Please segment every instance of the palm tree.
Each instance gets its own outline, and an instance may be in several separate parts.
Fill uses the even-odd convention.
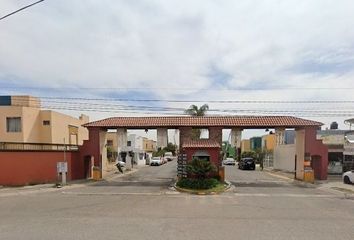
[[[199,108],[195,105],[191,105],[186,111],[185,109],[185,113],[190,115],[193,116],[197,116],[197,117],[201,116],[205,116],[206,113],[209,109],[209,107],[206,103]],[[192,132],[192,139],[197,140],[195,139],[200,139],[201,131],[201,129],[193,129]]]
[[[192,116],[204,116],[207,111],[209,110],[209,106],[206,104],[202,105],[199,109],[197,105],[191,105],[186,111],[185,109],[185,113],[186,113]]]

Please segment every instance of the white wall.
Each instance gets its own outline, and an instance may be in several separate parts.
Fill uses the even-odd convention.
[[[277,169],[285,171],[294,172],[295,170],[295,161],[296,145],[294,144],[290,144],[286,145],[279,145],[275,147],[274,154],[274,166],[273,164],[274,169]]]

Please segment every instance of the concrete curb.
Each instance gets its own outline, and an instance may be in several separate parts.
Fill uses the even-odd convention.
[[[341,196],[346,199],[354,199],[354,192],[352,189],[348,189],[347,187],[339,185],[337,186],[326,186],[327,184],[331,184],[329,180],[312,183],[304,182],[296,179],[287,177],[282,174],[278,174],[272,170],[264,169],[265,172],[270,175],[276,177],[286,180],[296,185],[305,187],[310,188],[316,188],[333,194]]]
[[[262,170],[267,173],[267,174],[287,181],[299,186],[310,188],[315,188],[319,185],[315,183],[303,182],[305,181],[303,181],[288,177],[289,176],[285,176],[282,174],[277,174],[277,172],[270,170],[266,169]]]
[[[177,191],[179,192],[186,193],[194,195],[216,195],[221,194],[227,191],[231,188],[232,185],[231,182],[227,181],[225,181],[225,184],[226,186],[224,190],[219,192],[209,192],[205,191],[205,192],[181,188],[176,185],[177,183],[177,182],[173,184],[173,188]]]

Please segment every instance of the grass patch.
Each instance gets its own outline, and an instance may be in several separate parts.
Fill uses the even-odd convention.
[[[183,188],[197,190],[205,190],[213,188],[217,186],[219,182],[217,179],[213,178],[204,178],[200,179],[196,178],[197,179],[191,178],[182,178],[177,182],[177,186]]]
[[[224,183],[219,181],[213,178],[209,179],[205,179],[201,180],[195,179],[182,179],[178,181],[176,185],[178,191],[179,190],[185,192],[196,194],[204,194],[219,193],[224,192],[227,187],[228,186]]]

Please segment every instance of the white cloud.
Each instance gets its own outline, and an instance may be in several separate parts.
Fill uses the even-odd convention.
[[[344,87],[353,86],[352,80],[354,76],[353,66],[354,36],[353,23],[354,3],[349,0],[338,2],[328,0],[298,1],[279,1],[275,0],[261,1],[217,1],[213,0],[183,1],[112,1],[64,0],[60,1],[46,1],[0,22],[0,86],[67,87],[112,88],[129,87],[167,88],[162,90],[151,90],[151,94],[159,98],[198,99],[202,100],[225,99],[293,100],[306,99],[350,99],[353,91],[346,90],[338,91],[312,90],[298,91],[272,90],[276,86],[313,87]],[[2,0],[0,14],[3,15],[31,1],[20,1]],[[216,86],[223,89],[244,87],[249,88],[266,89],[266,91],[241,91],[237,92],[217,91],[202,92],[197,90],[206,88],[214,90]],[[211,78],[210,72],[213,67],[228,76],[228,80],[218,85],[216,80]],[[231,106],[209,104],[215,108],[226,108]],[[79,95],[77,91],[69,92],[65,91],[65,95]],[[84,96],[95,96],[97,92],[90,91]],[[181,91],[174,88],[187,88],[196,90]],[[184,107],[189,104],[169,104],[173,106]],[[102,117],[110,114],[96,115],[92,118]],[[0,90],[1,95],[9,92],[6,90]],[[333,121],[326,118],[321,121]]]

